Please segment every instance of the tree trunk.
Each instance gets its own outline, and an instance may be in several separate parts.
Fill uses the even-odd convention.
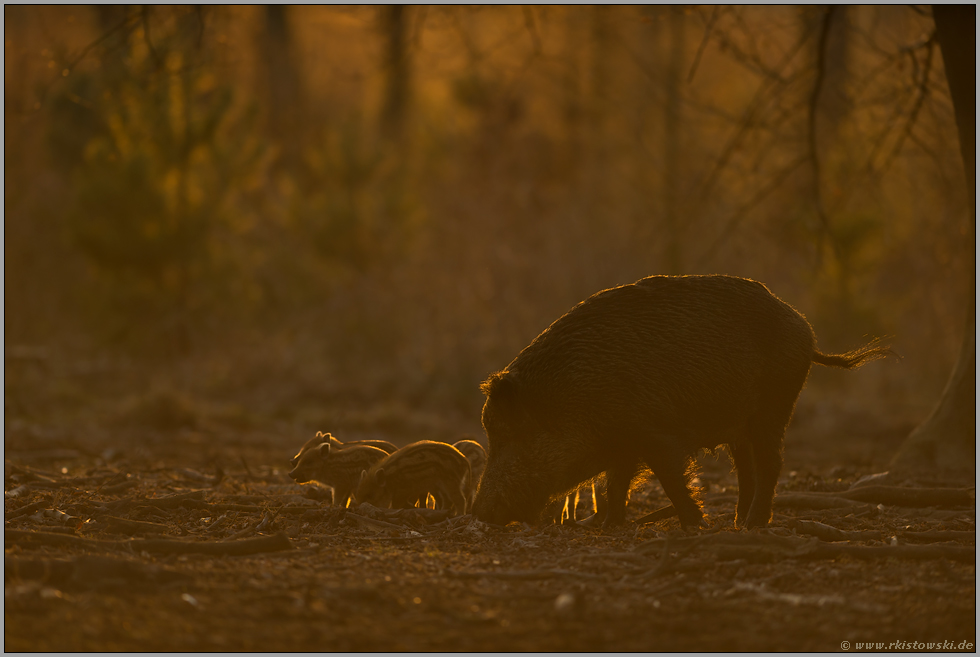
[[[976,301],[975,280],[971,274],[971,289],[965,333],[957,362],[941,398],[930,416],[910,434],[893,460],[893,465],[903,467],[932,467],[975,470],[976,446],[976,365],[975,361]],[[976,213],[975,124],[976,115],[975,90],[976,79],[975,58],[975,5],[933,5],[933,13],[936,24],[937,38],[943,58],[958,129],[960,146],[970,193],[972,234],[968,238],[974,243]]]
[[[409,66],[407,37],[408,27],[407,7],[403,5],[389,5],[381,8],[382,29],[385,40],[384,68],[386,75],[386,86],[381,119],[382,133],[388,138],[396,142],[400,140],[402,135],[409,102]]]
[[[292,49],[292,35],[289,24],[288,6],[272,4],[264,7],[265,29],[262,38],[264,61],[260,83],[265,98],[267,134],[280,145],[281,153],[278,164],[292,170],[300,161],[303,141],[302,130],[305,124],[303,114],[304,102],[301,78]]]
[[[664,267],[666,273],[675,275],[683,273],[682,245],[684,241],[683,230],[684,225],[679,208],[679,189],[681,184],[682,152],[681,80],[685,63],[685,17],[683,8],[676,6],[666,7],[669,18],[668,24],[670,49],[666,64],[665,87],[665,99],[663,119],[664,133],[663,203],[665,234]]]

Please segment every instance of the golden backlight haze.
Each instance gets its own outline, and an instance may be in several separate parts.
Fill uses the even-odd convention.
[[[572,305],[596,291],[655,274],[727,273],[759,280],[809,318],[824,352],[840,352],[883,335],[904,358],[843,376],[815,370],[798,408],[794,428],[826,430],[867,420],[890,435],[871,459],[885,463],[906,433],[926,416],[944,388],[961,340],[973,253],[969,208],[953,113],[931,17],[908,7],[698,7],[158,7],[6,6],[5,10],[5,334],[8,418],[22,430],[38,420],[72,422],[99,407],[112,417],[144,395],[178,395],[189,413],[246,428],[274,424],[292,440],[319,429],[405,432],[406,437],[450,439],[461,430],[479,433],[480,383]]]

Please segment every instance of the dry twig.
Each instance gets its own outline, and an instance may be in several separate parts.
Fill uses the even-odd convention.
[[[109,522],[109,529],[122,533],[126,533],[131,535],[151,533],[161,534],[167,532],[169,528],[163,524],[125,519],[113,516],[109,516],[105,519]]]

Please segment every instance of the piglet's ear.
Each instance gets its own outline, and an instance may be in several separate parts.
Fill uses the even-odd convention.
[[[359,483],[363,483],[367,477],[367,472],[366,470],[362,470],[359,479]]]
[[[330,443],[323,443],[318,448],[319,456],[322,460],[328,457],[331,451],[331,447]]]
[[[386,477],[385,473],[383,468],[379,468],[375,474],[375,481],[378,485],[382,487],[385,485]]]

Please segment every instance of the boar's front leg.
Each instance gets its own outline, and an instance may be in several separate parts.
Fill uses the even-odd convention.
[[[606,470],[606,512],[602,524],[603,528],[615,527],[625,523],[625,513],[630,485],[639,470],[638,462],[629,461],[618,464]]]

